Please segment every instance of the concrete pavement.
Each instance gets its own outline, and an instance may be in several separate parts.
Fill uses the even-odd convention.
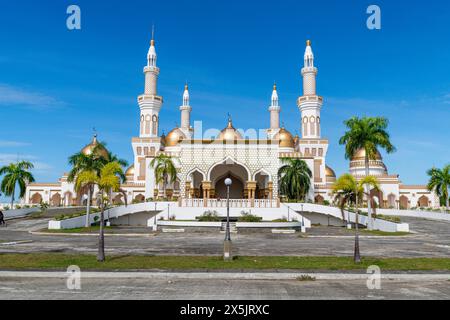
[[[69,299],[74,300],[125,300],[130,299],[147,300],[288,300],[332,299],[337,300],[360,299],[370,300],[393,299],[402,299],[413,300],[418,299],[435,300],[439,299],[446,300],[450,299],[450,286],[448,281],[434,280],[416,282],[392,280],[382,280],[380,290],[368,290],[365,280],[326,280],[308,281],[286,280],[229,280],[211,279],[207,280],[187,279],[160,280],[156,279],[130,279],[112,278],[108,279],[82,278],[81,283],[81,290],[67,290],[66,278],[1,278],[0,285],[0,299],[13,300],[17,299],[34,300],[40,299],[49,300]]]

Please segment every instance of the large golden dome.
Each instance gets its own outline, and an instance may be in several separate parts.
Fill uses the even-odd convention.
[[[182,131],[178,128],[174,128],[165,138],[165,146],[168,147],[172,147],[177,146],[180,142],[186,138],[186,137]]]
[[[242,135],[233,127],[231,117],[228,121],[228,126],[224,129],[221,132],[218,137],[218,140],[224,140],[229,141],[240,140],[242,139]]]
[[[279,140],[279,145],[280,147],[293,148],[295,147],[295,142],[294,138],[291,133],[284,128],[281,128],[274,138],[275,140]]]
[[[351,161],[354,161],[365,160],[366,153],[364,148],[358,150],[352,158]],[[371,160],[382,160],[382,157],[380,153],[376,149],[375,159],[368,159]]]
[[[97,139],[97,135],[94,135],[92,142],[88,145],[84,147],[80,152],[87,156],[93,154],[94,150],[96,151],[97,155],[102,157],[106,159],[109,159],[109,154],[107,149],[101,145],[99,143]]]

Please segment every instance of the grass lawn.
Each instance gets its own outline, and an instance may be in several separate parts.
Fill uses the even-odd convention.
[[[375,230],[360,229],[360,235],[364,235],[383,236],[404,236],[411,235],[411,233],[407,232],[387,232]],[[354,234],[356,232],[353,230],[349,230],[347,229],[349,232]]]
[[[0,254],[0,270],[64,270],[71,265],[77,265],[83,270],[134,270],[139,269],[144,270],[152,269],[175,270],[218,270],[222,269],[241,270],[287,269],[310,270],[366,270],[368,266],[377,265],[383,270],[413,271],[450,270],[450,258],[416,258],[412,259],[402,258],[364,258],[361,264],[355,265],[351,257],[236,257],[232,262],[226,262],[220,257],[194,256],[108,256],[106,263],[97,263],[95,255],[75,255],[56,253],[44,253],[40,254]]]
[[[62,233],[66,234],[75,233],[99,233],[100,226],[92,226],[88,228],[82,228],[66,229],[54,230],[46,229],[40,230],[41,232],[50,233]],[[111,230],[115,228],[113,227],[104,227],[105,232],[109,230]]]

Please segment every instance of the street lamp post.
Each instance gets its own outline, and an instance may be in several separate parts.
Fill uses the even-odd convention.
[[[232,181],[229,177],[225,180],[225,184],[227,188],[227,214],[226,231],[224,245],[224,260],[232,260],[231,248],[231,244],[230,223],[230,209],[229,205],[230,187],[232,185]]]

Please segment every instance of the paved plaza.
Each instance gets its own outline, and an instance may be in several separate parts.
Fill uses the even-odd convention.
[[[95,279],[81,279],[81,290],[70,291],[66,288],[66,279],[50,278],[2,278],[0,282],[0,300],[6,299],[10,300],[19,299],[31,300],[36,299],[53,300],[64,299],[87,300],[98,299],[103,300],[112,299],[116,300],[125,299],[168,300],[208,300],[212,299],[241,300],[279,300],[300,299],[304,300],[317,299],[363,299],[370,300],[393,299],[450,299],[450,286],[448,281],[425,281],[415,282],[383,280],[380,290],[368,290],[366,281],[360,280],[339,281],[335,280],[302,282],[294,280],[289,281],[233,280],[177,280],[169,281],[150,279]]]
[[[341,228],[318,227],[308,230],[307,235],[293,234],[276,235],[269,233],[239,233],[232,236],[234,248],[234,254],[246,256],[277,256],[281,255],[292,256],[351,256],[353,252],[353,233]],[[174,255],[220,255],[223,249],[223,239],[224,235],[218,232],[196,233],[168,234],[160,233],[152,234],[145,228],[123,228],[122,232],[135,234],[135,236],[106,236],[106,254]],[[405,222],[410,223],[410,228],[414,233],[407,236],[361,236],[361,251],[364,256],[381,257],[450,257],[450,223],[412,218],[401,218]],[[29,232],[41,230],[46,227],[48,219],[18,219],[9,221],[8,228],[0,228],[0,249],[0,253],[23,253],[46,252],[73,253],[97,253],[97,238],[93,235],[76,236],[66,235],[36,235]],[[23,243],[5,245],[1,243],[23,241]]]

